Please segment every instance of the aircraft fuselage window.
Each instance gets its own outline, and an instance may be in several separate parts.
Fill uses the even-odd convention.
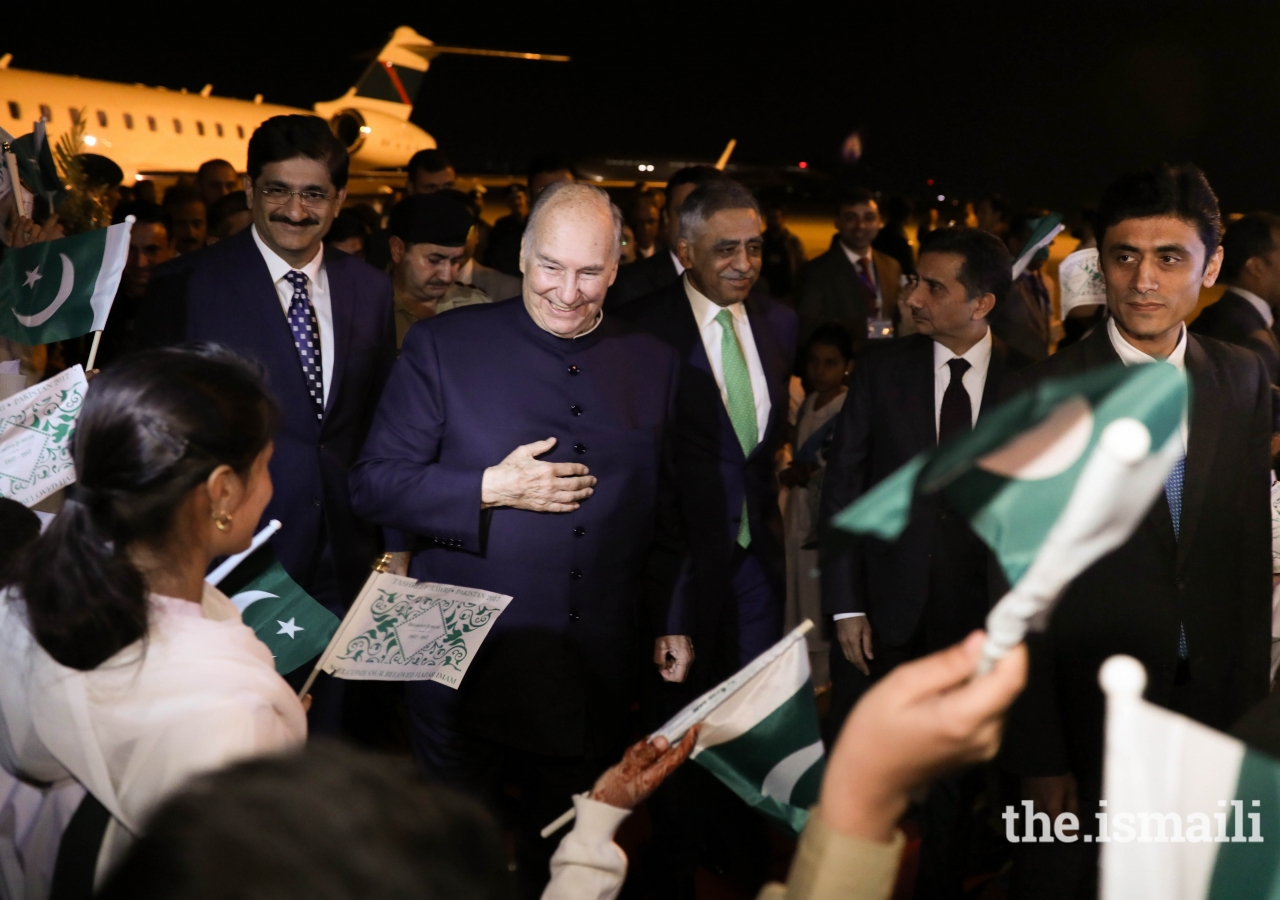
[[[21,109],[19,104],[15,101],[8,101],[8,106],[11,117],[16,120],[21,118]]]
[[[97,120],[100,127],[106,127],[108,123],[107,114],[103,110],[98,110],[96,114]]]
[[[80,120],[80,111],[75,108],[69,108],[69,115],[73,125],[79,124]]]
[[[203,122],[199,120],[195,122],[197,133],[202,136],[206,133],[205,132]]]
[[[42,116],[47,123],[52,121],[52,115],[51,108],[47,105],[41,103],[40,108]]]
[[[157,124],[156,119],[152,116],[147,116],[147,121],[149,130],[153,132],[157,131]]]
[[[126,128],[132,130],[134,127],[134,123],[132,115],[128,113],[123,113],[122,116]]]
[[[237,125],[236,128],[239,139],[244,139],[244,129],[242,125]]]
[[[182,133],[182,123],[178,118],[174,118],[173,122],[175,133],[180,134]]]
[[[223,126],[219,123],[215,123],[215,127],[216,133],[219,138],[224,136]]]

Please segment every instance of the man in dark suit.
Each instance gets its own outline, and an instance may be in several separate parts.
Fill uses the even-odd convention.
[[[1280,384],[1280,343],[1272,329],[1275,321],[1274,309],[1280,302],[1280,217],[1270,213],[1260,212],[1247,215],[1229,225],[1222,239],[1223,258],[1220,280],[1228,286],[1227,292],[1217,301],[1203,310],[1190,326],[1191,332],[1248,348],[1258,354],[1266,367],[1273,384]]]
[[[385,274],[340,251],[323,249],[322,238],[344,201],[349,156],[321,118],[279,115],[264,122],[250,139],[245,187],[255,224],[233,237],[168,263],[155,271],[136,324],[140,346],[198,341],[219,343],[261,364],[281,414],[270,468],[275,490],[263,522],[277,517],[285,525],[271,540],[284,569],[310,594],[340,616],[358,592],[381,545],[376,529],[358,520],[351,510],[347,473],[358,453],[395,354],[391,283]]]
[[[523,895],[539,895],[554,844],[537,836],[615,757],[626,737],[647,552],[654,535],[660,500],[671,496],[667,427],[680,371],[675,353],[653,337],[600,311],[618,263],[622,220],[606,194],[592,185],[567,183],[548,186],[530,217],[524,244],[523,297],[459,309],[410,327],[351,483],[356,512],[414,539],[411,576],[507,594],[515,598],[494,626],[457,691],[430,681],[407,686],[414,755],[430,774],[497,802],[511,778],[522,787],[518,847]]]
[[[688,194],[681,204],[675,248],[684,274],[661,290],[624,306],[619,314],[656,335],[676,351],[683,365],[675,411],[675,465],[679,520],[688,548],[684,556],[659,542],[651,555],[651,577],[662,591],[674,579],[676,586],[668,605],[656,604],[654,661],[659,673],[645,686],[646,723],[655,727],[697,694],[741,667],[782,637],[785,562],[774,460],[785,430],[797,327],[796,315],[784,305],[752,290],[762,269],[763,231],[759,207],[749,191],[736,183],[717,176]],[[710,858],[749,883],[764,881],[767,840],[756,817],[743,816],[739,800],[704,773],[689,770],[676,775],[651,803],[656,832],[647,879],[667,897],[692,897],[696,864]]]
[[[902,269],[896,259],[873,248],[872,244],[883,226],[876,198],[869,191],[858,189],[846,193],[838,202],[835,223],[837,230],[828,251],[805,265],[800,272],[796,309],[800,317],[800,336],[802,346],[817,327],[828,322],[838,322],[846,327],[854,338],[854,354],[859,357],[868,340],[892,338],[895,333],[910,334],[910,323],[900,322],[898,306]]]
[[[612,311],[641,297],[645,297],[674,283],[683,271],[683,266],[675,252],[679,236],[679,211],[685,199],[697,188],[711,181],[724,178],[723,173],[713,167],[700,165],[682,168],[673,174],[666,186],[666,203],[662,212],[664,239],[650,256],[620,268],[617,279],[606,296],[606,308]]]
[[[1096,679],[1100,664],[1115,653],[1135,656],[1148,672],[1145,698],[1222,731],[1268,692],[1271,614],[1269,480],[1270,380],[1258,355],[1215,340],[1189,334],[1182,321],[1194,310],[1201,289],[1214,284],[1223,261],[1217,200],[1202,173],[1192,166],[1166,166],[1121,177],[1108,188],[1099,206],[1097,230],[1110,319],[1087,338],[1031,369],[1028,378],[1066,377],[1118,364],[1131,365],[1163,359],[1185,371],[1190,385],[1189,413],[1180,437],[1186,450],[1159,497],[1129,540],[1081,574],[1065,592],[1044,635],[1032,636],[1030,678],[1007,727],[1007,762],[1023,780],[1024,794],[1053,819],[1064,810],[1076,813],[1086,834],[1094,831],[1101,787],[1104,701]],[[1096,842],[1018,844],[1011,896],[1070,897],[1090,894],[1096,884]]]
[[[949,228],[932,231],[922,243],[916,276],[909,280],[905,301],[918,333],[868,352],[856,368],[852,386],[838,419],[824,477],[819,520],[829,532],[831,518],[913,458],[954,435],[967,432],[999,403],[1018,365],[1030,362],[993,337],[986,318],[1009,295],[1012,260],[1005,245],[995,236],[977,229]],[[871,684],[898,665],[955,643],[983,624],[992,599],[1003,587],[1002,579],[990,577],[991,553],[963,519],[936,497],[916,501],[908,527],[894,544],[870,538],[851,543],[825,534],[822,567],[823,612],[832,617],[837,638],[831,646],[832,697],[827,729],[833,739],[852,707]],[[931,791],[924,812],[925,837],[917,897],[959,896],[966,863],[968,812],[980,784],[973,774],[948,781]]]

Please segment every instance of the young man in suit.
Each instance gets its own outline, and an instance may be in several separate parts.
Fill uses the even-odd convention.
[[[911,323],[899,321],[898,304],[902,271],[900,264],[890,256],[873,249],[872,244],[883,225],[876,199],[869,191],[858,189],[846,194],[838,203],[835,224],[837,232],[828,251],[805,265],[800,273],[796,307],[800,317],[802,345],[819,325],[834,321],[843,324],[854,337],[854,355],[860,355],[868,340],[891,338],[896,333],[911,334]]]
[[[718,175],[689,193],[680,206],[676,252],[684,273],[663,289],[624,306],[618,313],[673,346],[682,364],[674,412],[674,472],[679,524],[688,546],[685,554],[658,543],[651,555],[651,577],[662,590],[675,583],[668,602],[657,604],[653,661],[659,672],[645,687],[646,721],[655,726],[699,693],[740,668],[782,637],[785,561],[774,459],[786,428],[789,378],[795,356],[797,320],[791,309],[753,290],[762,266],[762,215],[750,191]],[[665,896],[693,897],[693,875],[699,861],[710,857],[749,882],[764,882],[767,843],[756,819],[742,816],[740,801],[707,775],[690,770],[680,774],[654,798],[655,840],[649,864]]]
[[[666,205],[662,212],[664,239],[651,255],[619,269],[618,276],[606,296],[606,309],[612,311],[639,298],[648,296],[674,283],[685,270],[676,251],[679,235],[679,211],[684,201],[695,189],[711,181],[726,178],[720,171],[710,166],[701,165],[686,167],[675,172],[666,184]]]
[[[1101,786],[1105,704],[1096,679],[1100,665],[1118,652],[1138,658],[1148,672],[1145,698],[1222,731],[1268,692],[1271,609],[1269,492],[1271,392],[1268,374],[1256,353],[1189,333],[1183,322],[1194,311],[1201,289],[1214,285],[1223,262],[1218,203],[1202,172],[1193,166],[1165,166],[1120,177],[1107,189],[1098,207],[1097,235],[1110,319],[1087,338],[1031,369],[1028,379],[1072,376],[1102,368],[1164,360],[1186,372],[1191,393],[1181,438],[1185,449],[1162,493],[1129,540],[1076,578],[1061,600],[1045,633],[1031,636],[1031,678],[1009,721],[1007,763],[1023,780],[1023,794],[1052,819],[1065,810],[1077,814],[1083,831],[1094,832]],[[1096,884],[1096,842],[1018,844],[1011,896],[1068,897],[1089,893]]]
[[[1266,367],[1273,384],[1280,384],[1280,343],[1273,330],[1275,319],[1274,311],[1280,300],[1280,217],[1270,213],[1260,212],[1247,215],[1229,225],[1222,239],[1223,259],[1220,278],[1228,287],[1227,292],[1217,301],[1202,311],[1190,326],[1191,332],[1248,348],[1258,354]]]
[[[244,186],[255,224],[230,238],[166,264],[155,271],[136,325],[140,346],[198,342],[218,343],[262,364],[281,415],[270,466],[275,494],[262,519],[284,523],[271,542],[285,570],[311,595],[340,616],[359,590],[381,545],[375,528],[357,519],[351,509],[347,475],[362,445],[395,354],[391,283],[386,275],[354,257],[322,247],[322,239],[345,199],[349,155],[322,119],[310,116],[278,116],[265,121],[250,139]],[[317,694],[313,725],[336,730],[336,710]]]
[[[1003,242],[985,231],[949,227],[929,233],[922,244],[916,276],[909,280],[905,302],[918,332],[866,354],[856,368],[849,396],[838,418],[823,485],[819,522],[824,523],[911,459],[955,435],[967,432],[1008,392],[1013,368],[1028,362],[993,336],[986,320],[994,307],[1008,299],[1012,260]],[[842,542],[827,534],[822,563],[823,612],[832,617],[835,632],[830,661],[833,688],[828,727],[832,738],[862,693],[896,666],[951,645],[982,626],[991,601],[1004,585],[994,575],[989,551],[964,520],[939,498],[916,501],[908,528],[894,544],[872,539]],[[969,809],[980,785],[972,774],[944,781],[930,794],[924,810],[925,839],[918,896],[957,896],[965,870]]]

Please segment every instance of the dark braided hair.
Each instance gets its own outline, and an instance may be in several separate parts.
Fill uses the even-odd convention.
[[[72,440],[77,483],[63,511],[25,553],[10,579],[26,602],[28,623],[38,644],[60,663],[85,672],[146,635],[148,620],[147,586],[127,553],[134,542],[164,542],[186,497],[221,464],[243,475],[272,438],[277,413],[254,366],[226,350],[210,345],[149,351],[126,358],[96,377],[89,387]]]

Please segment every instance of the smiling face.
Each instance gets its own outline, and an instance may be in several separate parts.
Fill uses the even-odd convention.
[[[721,209],[711,215],[690,238],[681,237],[677,246],[677,254],[695,288],[718,306],[726,307],[745,300],[759,277],[762,266],[762,223],[757,210],[749,208]]]
[[[1106,287],[1108,306],[1117,326],[1128,341],[1143,352],[1161,358],[1169,355],[1179,341],[1183,321],[1195,310],[1201,288],[1213,286],[1217,278],[1223,256],[1221,246],[1209,253],[1194,224],[1173,216],[1155,216],[1146,218],[1127,219],[1107,228],[1102,238],[1100,264]]]
[[[596,323],[607,291],[616,276],[620,249],[611,212],[604,203],[592,199],[566,197],[542,210],[537,218],[535,232],[522,241],[521,270],[524,276],[523,299],[530,316],[540,328],[559,337],[572,338],[591,330]]]
[[[877,204],[873,201],[840,206],[835,223],[841,242],[847,247],[860,255],[864,256],[881,229],[882,222]]]
[[[244,181],[247,200],[259,237],[275,252],[293,266],[304,266],[313,259],[325,234],[340,210],[347,192],[334,186],[327,167],[322,161],[300,156],[264,165],[256,182],[245,176]],[[265,196],[263,190],[291,192],[282,199]],[[299,193],[314,195],[304,202]]]

